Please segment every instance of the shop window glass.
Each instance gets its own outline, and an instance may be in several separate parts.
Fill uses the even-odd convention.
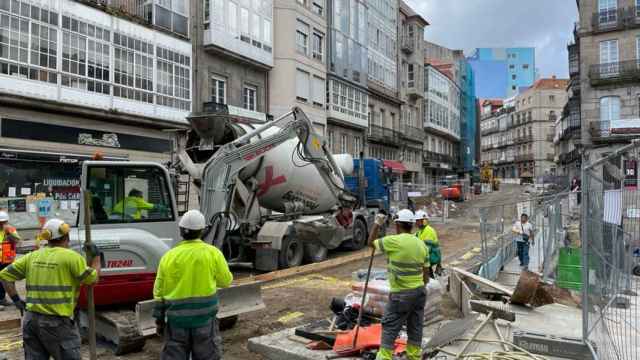
[[[162,171],[154,167],[124,167],[90,167],[88,175],[89,189],[92,194],[92,222],[97,224],[116,223],[172,221],[173,216],[169,186]]]

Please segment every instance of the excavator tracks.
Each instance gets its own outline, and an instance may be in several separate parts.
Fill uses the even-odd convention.
[[[130,310],[120,310],[118,311],[96,311],[96,332],[98,340],[102,345],[105,345],[111,349],[115,355],[121,355],[129,353],[141,351],[145,344],[145,339],[140,331],[137,321],[135,312]],[[81,324],[83,329],[87,329],[87,314],[82,310]],[[83,334],[87,334],[84,330]]]

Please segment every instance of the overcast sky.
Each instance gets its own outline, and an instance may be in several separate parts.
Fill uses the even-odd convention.
[[[576,0],[404,0],[431,24],[425,30],[425,39],[454,49],[463,49],[468,56],[477,47],[536,47],[536,65],[542,77],[549,77],[554,74],[560,77],[568,77],[568,64],[566,47],[573,29],[573,24],[577,19]]]

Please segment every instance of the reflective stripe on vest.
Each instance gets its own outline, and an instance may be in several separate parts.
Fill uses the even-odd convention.
[[[400,281],[402,280],[401,277],[406,276],[414,276],[423,274],[423,264],[411,262],[407,262],[395,261],[391,260],[389,264],[389,271]]]
[[[26,286],[27,294],[26,303],[29,304],[54,305],[72,305],[73,303],[74,290],[72,286],[62,285],[37,285],[29,284]]]

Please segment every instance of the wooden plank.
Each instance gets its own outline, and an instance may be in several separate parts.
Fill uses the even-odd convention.
[[[462,269],[456,267],[456,268],[451,269],[456,273],[465,278],[477,284],[491,288],[505,294],[509,296],[513,296],[513,291],[510,289],[495,282],[486,279],[482,277]]]
[[[5,330],[17,328],[21,328],[21,319],[17,318],[13,318],[15,319],[9,319],[0,321],[0,329]]]
[[[316,272],[332,268],[352,262],[364,259],[369,257],[371,252],[368,247],[353,254],[321,262],[304,265],[288,269],[280,270],[245,278],[240,279],[234,284],[241,285],[254,282],[265,283],[283,279],[294,276]]]

